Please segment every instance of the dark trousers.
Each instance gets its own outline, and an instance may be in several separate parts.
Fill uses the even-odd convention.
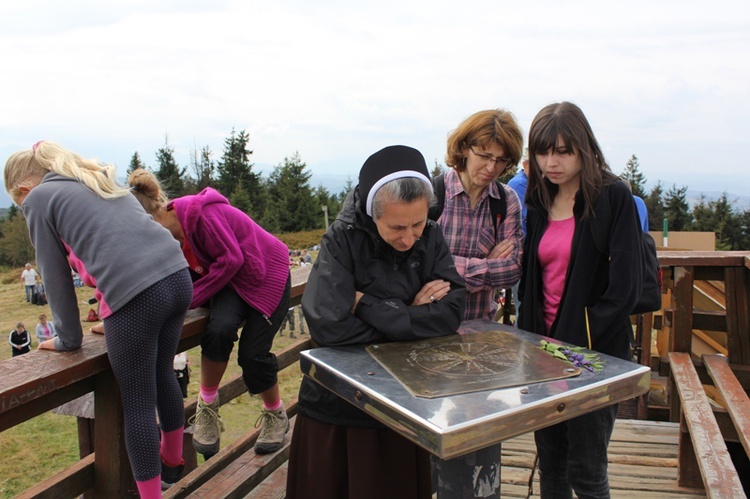
[[[535,438],[539,460],[541,495],[542,499],[571,499],[573,489],[580,499],[597,498],[610,498],[607,468],[607,450],[613,429],[617,408],[616,404],[535,432]]]
[[[224,362],[228,361],[235,342],[238,342],[238,363],[242,369],[244,381],[250,393],[258,394],[274,386],[277,381],[278,363],[275,355],[270,352],[275,335],[280,328],[289,307],[291,288],[291,280],[289,276],[281,301],[271,316],[267,318],[248,304],[233,290],[228,285],[211,298],[209,306],[210,312],[209,320],[201,340],[202,355],[215,362]],[[242,331],[238,337],[238,328],[244,324]]]

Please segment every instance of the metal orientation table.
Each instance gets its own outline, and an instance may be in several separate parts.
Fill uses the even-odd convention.
[[[399,350],[391,350],[386,363],[372,355],[373,346],[356,346],[318,348],[301,352],[300,365],[303,373],[441,460],[448,460],[490,447],[510,438],[564,421],[569,419],[647,393],[650,387],[650,368],[600,353],[604,368],[596,373],[583,370],[568,377],[539,381],[537,349],[551,364],[560,361],[538,348],[541,340],[555,341],[545,337],[487,320],[473,320],[462,323],[457,336],[447,337],[457,341],[477,344],[477,336],[512,335],[516,356],[503,353],[482,363],[477,371],[476,358],[466,357],[462,368],[455,349],[442,358],[454,363],[443,373],[454,386],[463,378],[471,391],[440,396],[417,396],[418,390],[430,391],[433,386],[446,386],[438,381],[427,379],[441,376],[439,356],[425,356],[420,354],[445,341],[444,337],[400,344],[405,349],[402,363],[398,358]],[[508,387],[482,389],[475,381],[484,376],[493,377],[502,384],[503,378],[508,378]],[[481,371],[487,367],[491,370],[488,375]],[[537,380],[526,383],[525,378]]]

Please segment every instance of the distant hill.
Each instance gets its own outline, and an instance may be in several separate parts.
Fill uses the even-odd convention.
[[[691,209],[700,202],[701,195],[703,195],[705,203],[719,199],[723,194],[723,192],[704,192],[692,190],[686,190],[686,198]],[[731,205],[735,213],[741,213],[750,209],[750,196],[746,195],[738,195],[730,193],[727,193],[727,198]]]
[[[313,172],[310,182],[311,187],[316,187],[321,184],[332,194],[336,194],[342,191],[346,185],[347,180],[351,180],[353,185],[357,184],[357,175],[331,174],[317,174]],[[691,209],[700,201],[701,194],[704,195],[706,202],[712,201],[721,198],[723,191],[710,191],[686,190],[686,197]],[[731,193],[727,193],[728,198],[732,205],[736,214],[750,209],[750,195],[739,195]],[[652,186],[647,186],[647,193]],[[664,193],[669,190],[665,187]]]

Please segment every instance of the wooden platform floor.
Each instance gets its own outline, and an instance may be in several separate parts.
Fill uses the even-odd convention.
[[[611,495],[613,499],[648,498],[706,498],[704,491],[681,488],[677,486],[677,451],[678,425],[674,423],[617,419],[609,451],[609,468]],[[526,434],[504,442],[502,450],[502,477],[501,496],[506,497],[539,498],[539,481],[536,469],[536,451],[532,434]],[[246,497],[252,499],[284,499],[286,464]]]

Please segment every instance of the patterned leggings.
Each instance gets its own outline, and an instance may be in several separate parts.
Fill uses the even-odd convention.
[[[184,426],[184,404],[181,390],[173,370],[173,363],[187,310],[192,299],[192,284],[188,270],[184,269],[165,278],[143,291],[111,316],[104,319],[105,337],[110,363],[121,392],[124,415],[124,425],[126,448],[133,473],[136,481],[146,481],[161,474],[160,447],[160,434],[154,414],[157,409],[162,431],[169,432]]]

